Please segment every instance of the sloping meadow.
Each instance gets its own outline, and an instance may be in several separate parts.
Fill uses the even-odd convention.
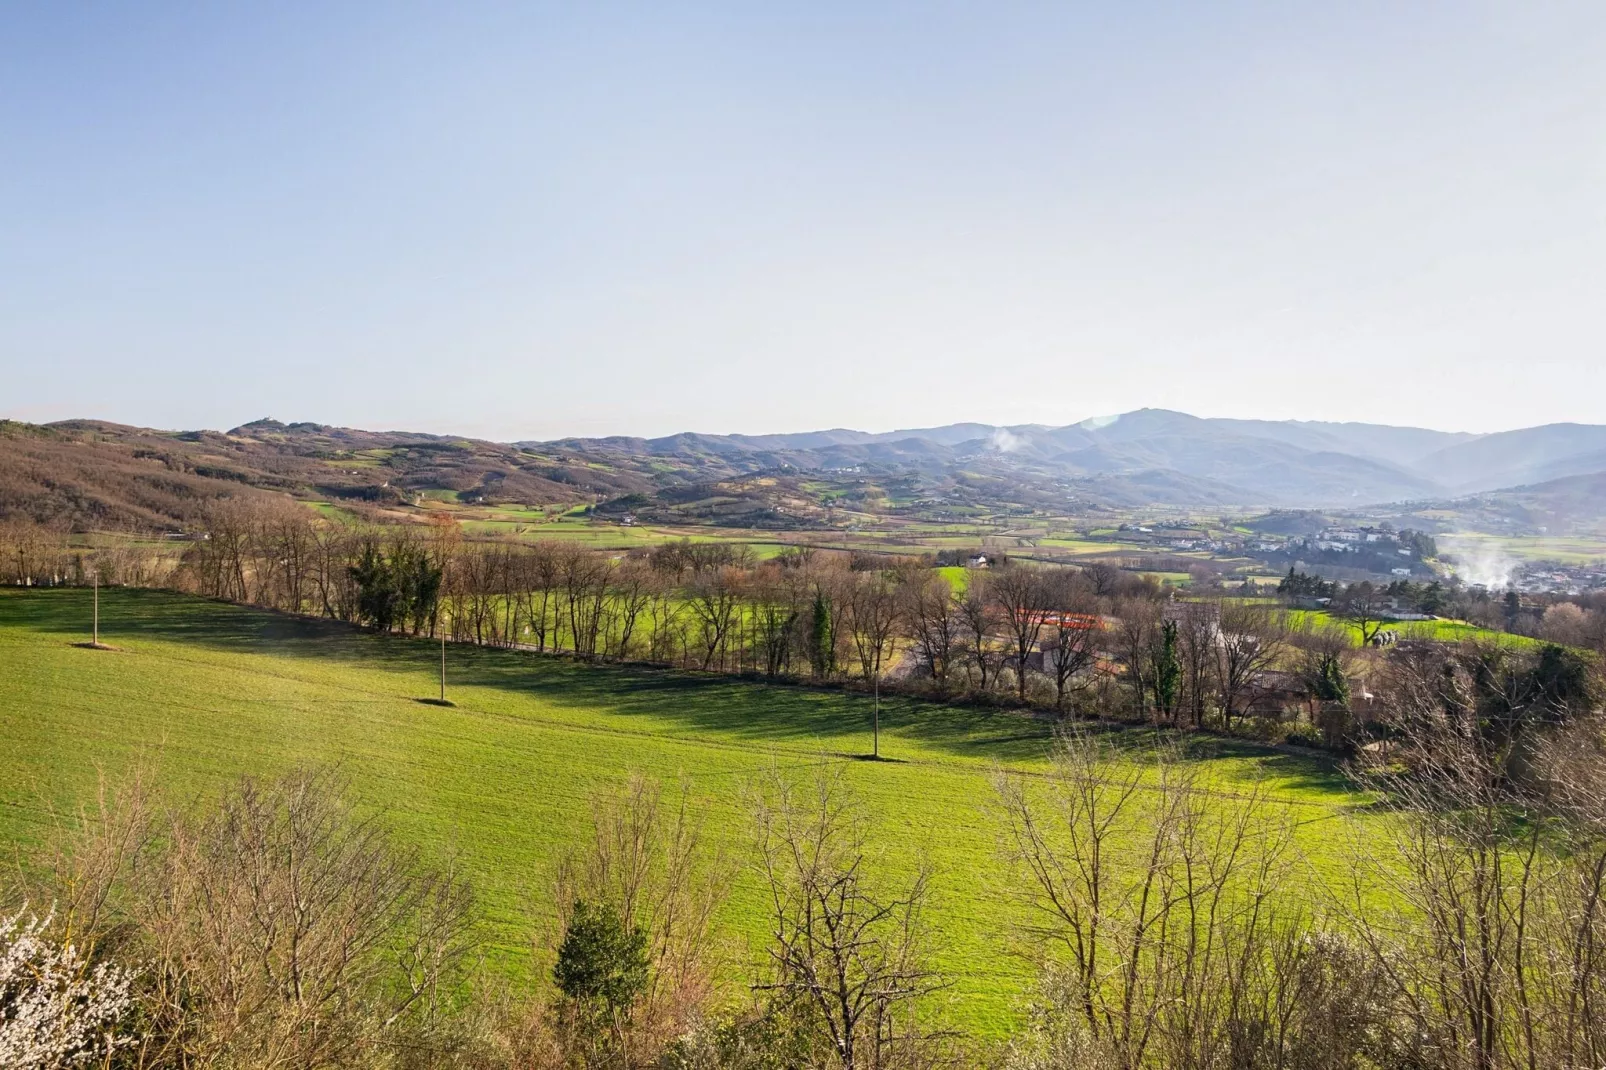
[[[731,979],[738,985],[762,963],[768,934],[765,891],[753,866],[753,792],[765,777],[808,778],[823,764],[838,765],[870,824],[873,877],[894,889],[930,868],[929,942],[935,966],[952,982],[937,998],[951,1024],[974,1036],[999,1037],[1021,1023],[1037,977],[1028,886],[1006,859],[1007,821],[996,790],[1000,775],[1016,774],[1030,786],[1044,783],[1055,726],[1044,718],[907,701],[883,703],[879,761],[871,761],[871,705],[866,696],[689,674],[588,665],[569,659],[455,645],[447,650],[447,707],[418,702],[438,693],[439,647],[427,641],[373,635],[353,628],[153,591],[102,591],[100,638],[114,650],[85,650],[90,593],[76,590],[0,590],[0,839],[27,852],[94,793],[99,776],[115,781],[142,767],[170,803],[208,798],[243,775],[273,776],[297,764],[338,764],[362,803],[431,858],[455,857],[476,891],[488,966],[520,982],[544,973],[556,911],[552,881],[558,860],[590,835],[593,802],[639,773],[688,796],[711,848],[723,853],[738,874],[717,917]],[[1199,739],[1184,754],[1202,789],[1229,803],[1255,793],[1291,830],[1289,880],[1310,881],[1304,898],[1314,910],[1350,869],[1350,840],[1381,831],[1367,803],[1327,762]],[[1112,745],[1139,767],[1152,766],[1154,739],[1143,731],[1110,731]]]

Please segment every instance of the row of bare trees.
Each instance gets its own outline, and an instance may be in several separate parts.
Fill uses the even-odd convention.
[[[87,585],[97,580],[104,585],[152,586],[165,582],[178,555],[171,548],[122,534],[97,537],[95,546],[78,545],[65,528],[41,524],[22,516],[0,521],[0,585],[19,586]]]
[[[346,527],[325,523],[293,504],[226,503],[212,512],[204,537],[190,544],[176,582],[203,594],[411,632],[594,659],[637,661],[779,678],[852,679],[947,697],[980,698],[1195,728],[1236,728],[1267,671],[1281,667],[1310,674],[1350,654],[1332,635],[1294,634],[1278,608],[1233,598],[1169,604],[1153,581],[1108,566],[1040,567],[1024,564],[967,572],[959,584],[923,560],[798,550],[761,562],[740,545],[681,542],[631,554],[602,553],[569,543],[467,538],[449,519],[428,525]]]
[[[924,560],[796,549],[762,562],[739,544],[678,542],[635,553],[596,552],[571,543],[470,538],[445,516],[429,524],[347,525],[326,521],[296,502],[264,498],[223,501],[210,509],[194,537],[161,548],[182,548],[182,562],[164,581],[207,596],[357,622],[377,628],[574,656],[823,681],[855,680],[908,692],[1015,704],[1193,729],[1212,728],[1283,738],[1277,695],[1303,689],[1311,727],[1300,739],[1337,745],[1350,739],[1349,682],[1357,656],[1345,632],[1293,629],[1283,607],[1225,595],[1172,601],[1151,580],[1104,565],[1046,568],[1020,562],[953,575]],[[87,569],[106,582],[138,582],[140,568],[105,549],[69,552],[59,535],[30,525],[11,525],[0,547],[18,561],[12,572],[84,583]]]
[[[1061,613],[1098,620],[1112,605],[1079,570],[1017,567],[972,574],[961,592],[940,572],[916,560],[879,559],[880,568],[855,568],[850,555],[802,552],[774,561],[664,567],[658,554],[617,558],[562,544],[464,543],[449,565],[445,597],[453,636],[491,644],[516,644],[592,657],[647,660],[712,670],[762,673],[770,677],[859,678],[868,683],[893,674],[945,694],[1008,688],[1024,704],[1047,682],[1061,707],[1084,685],[1097,659],[1100,628],[1061,628]],[[1127,585],[1153,603],[1155,590],[1134,578]]]
[[[965,696],[1066,710],[1096,706],[1100,713],[1174,724],[1233,728],[1258,677],[1288,657],[1288,634],[1280,613],[1230,600],[1162,613],[1162,591],[1149,580],[1108,566],[1038,567],[1026,564],[966,572],[959,584],[920,559],[797,550],[760,562],[743,546],[679,542],[632,554],[597,552],[570,543],[467,538],[457,524],[345,525],[328,521],[289,499],[224,500],[209,509],[200,530],[181,543],[182,561],[165,582],[205,596],[356,622],[377,628],[596,659],[639,661],[776,678],[854,679],[949,697]],[[101,550],[71,558],[55,533],[19,528],[5,542],[19,563],[14,571],[82,582],[84,568],[101,569],[104,583],[134,572]]]
[[[974,574],[961,591],[922,561],[798,550],[760,563],[743,547],[675,542],[646,553],[615,555],[557,542],[467,539],[454,523],[357,527],[326,523],[293,502],[223,502],[208,514],[202,536],[189,543],[175,583],[206,596],[432,634],[444,627],[453,639],[620,660],[642,659],[714,670],[760,672],[770,676],[861,677],[867,681],[889,674],[903,649],[914,652],[906,667],[941,691],[992,691],[1006,685],[1025,703],[1042,679],[1052,679],[1056,702],[1064,705],[1095,658],[1091,632],[1058,628],[1053,613],[1099,615],[1117,595],[1154,602],[1156,587],[1115,569],[1039,569],[1021,566]],[[1049,639],[1054,656],[1046,663],[1039,648]],[[433,584],[416,582],[423,571],[438,574]]]

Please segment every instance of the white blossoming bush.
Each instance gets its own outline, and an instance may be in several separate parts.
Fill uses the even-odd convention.
[[[0,1067],[21,1070],[46,1070],[83,1065],[133,1041],[132,1037],[119,1034],[117,1026],[133,1004],[130,992],[133,974],[125,969],[101,964],[91,968],[73,944],[58,944],[47,936],[52,917],[29,917],[25,909],[10,917],[0,916]]]

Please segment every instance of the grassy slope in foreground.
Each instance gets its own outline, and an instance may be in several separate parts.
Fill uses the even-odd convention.
[[[529,936],[548,912],[545,875],[555,855],[587,833],[589,798],[636,771],[670,782],[685,777],[712,839],[738,860],[748,857],[744,787],[773,763],[802,775],[820,761],[845,762],[848,778],[874,816],[874,849],[883,872],[906,876],[923,857],[937,868],[933,909],[942,966],[954,979],[957,1024],[980,1034],[997,1034],[1013,1021],[1030,983],[1030,968],[1005,949],[1017,911],[999,879],[989,777],[993,767],[1042,768],[1050,728],[1039,719],[905,702],[885,705],[882,750],[900,763],[849,761],[870,749],[866,700],[836,692],[608,667],[474,648],[451,648],[449,686],[457,708],[435,708],[412,701],[435,692],[435,645],[152,591],[103,591],[101,633],[116,653],[75,648],[88,619],[89,591],[0,590],[0,842],[34,842],[46,832],[51,808],[68,808],[88,797],[100,768],[114,776],[136,759],[154,764],[164,790],[183,799],[244,773],[272,774],[299,760],[342,761],[363,799],[384,809],[391,825],[432,852],[456,851],[464,861],[489,920],[493,962],[515,975],[527,968]],[[1324,764],[1242,748],[1218,748],[1207,773],[1224,790],[1264,776],[1299,813],[1304,845],[1317,856],[1337,839],[1334,816],[1357,799]],[[744,954],[758,954],[765,923],[759,887],[744,871],[720,920]]]

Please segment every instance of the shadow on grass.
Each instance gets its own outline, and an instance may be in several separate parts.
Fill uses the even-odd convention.
[[[463,687],[496,689],[562,707],[669,721],[683,729],[756,744],[818,740],[871,731],[873,703],[871,696],[800,684],[771,684],[697,672],[580,662],[569,658],[456,644],[449,653]],[[101,635],[133,644],[143,637],[194,645],[221,652],[273,654],[413,674],[434,671],[439,648],[435,641],[371,633],[341,622],[294,616],[155,590],[113,589],[101,593]],[[1053,720],[1024,713],[882,696],[881,726],[895,748],[900,737],[966,760],[1007,763],[1042,760],[1053,738]],[[1189,756],[1259,759],[1263,769],[1297,787],[1341,792],[1348,783],[1332,761],[1288,754],[1230,739],[1184,734],[1176,738]],[[73,589],[0,589],[0,627],[84,634],[90,611],[90,592]],[[1126,748],[1151,749],[1158,738],[1155,730],[1094,723],[1090,727]],[[873,762],[874,757],[856,752],[842,756]],[[419,698],[419,703],[440,704],[440,700]]]

